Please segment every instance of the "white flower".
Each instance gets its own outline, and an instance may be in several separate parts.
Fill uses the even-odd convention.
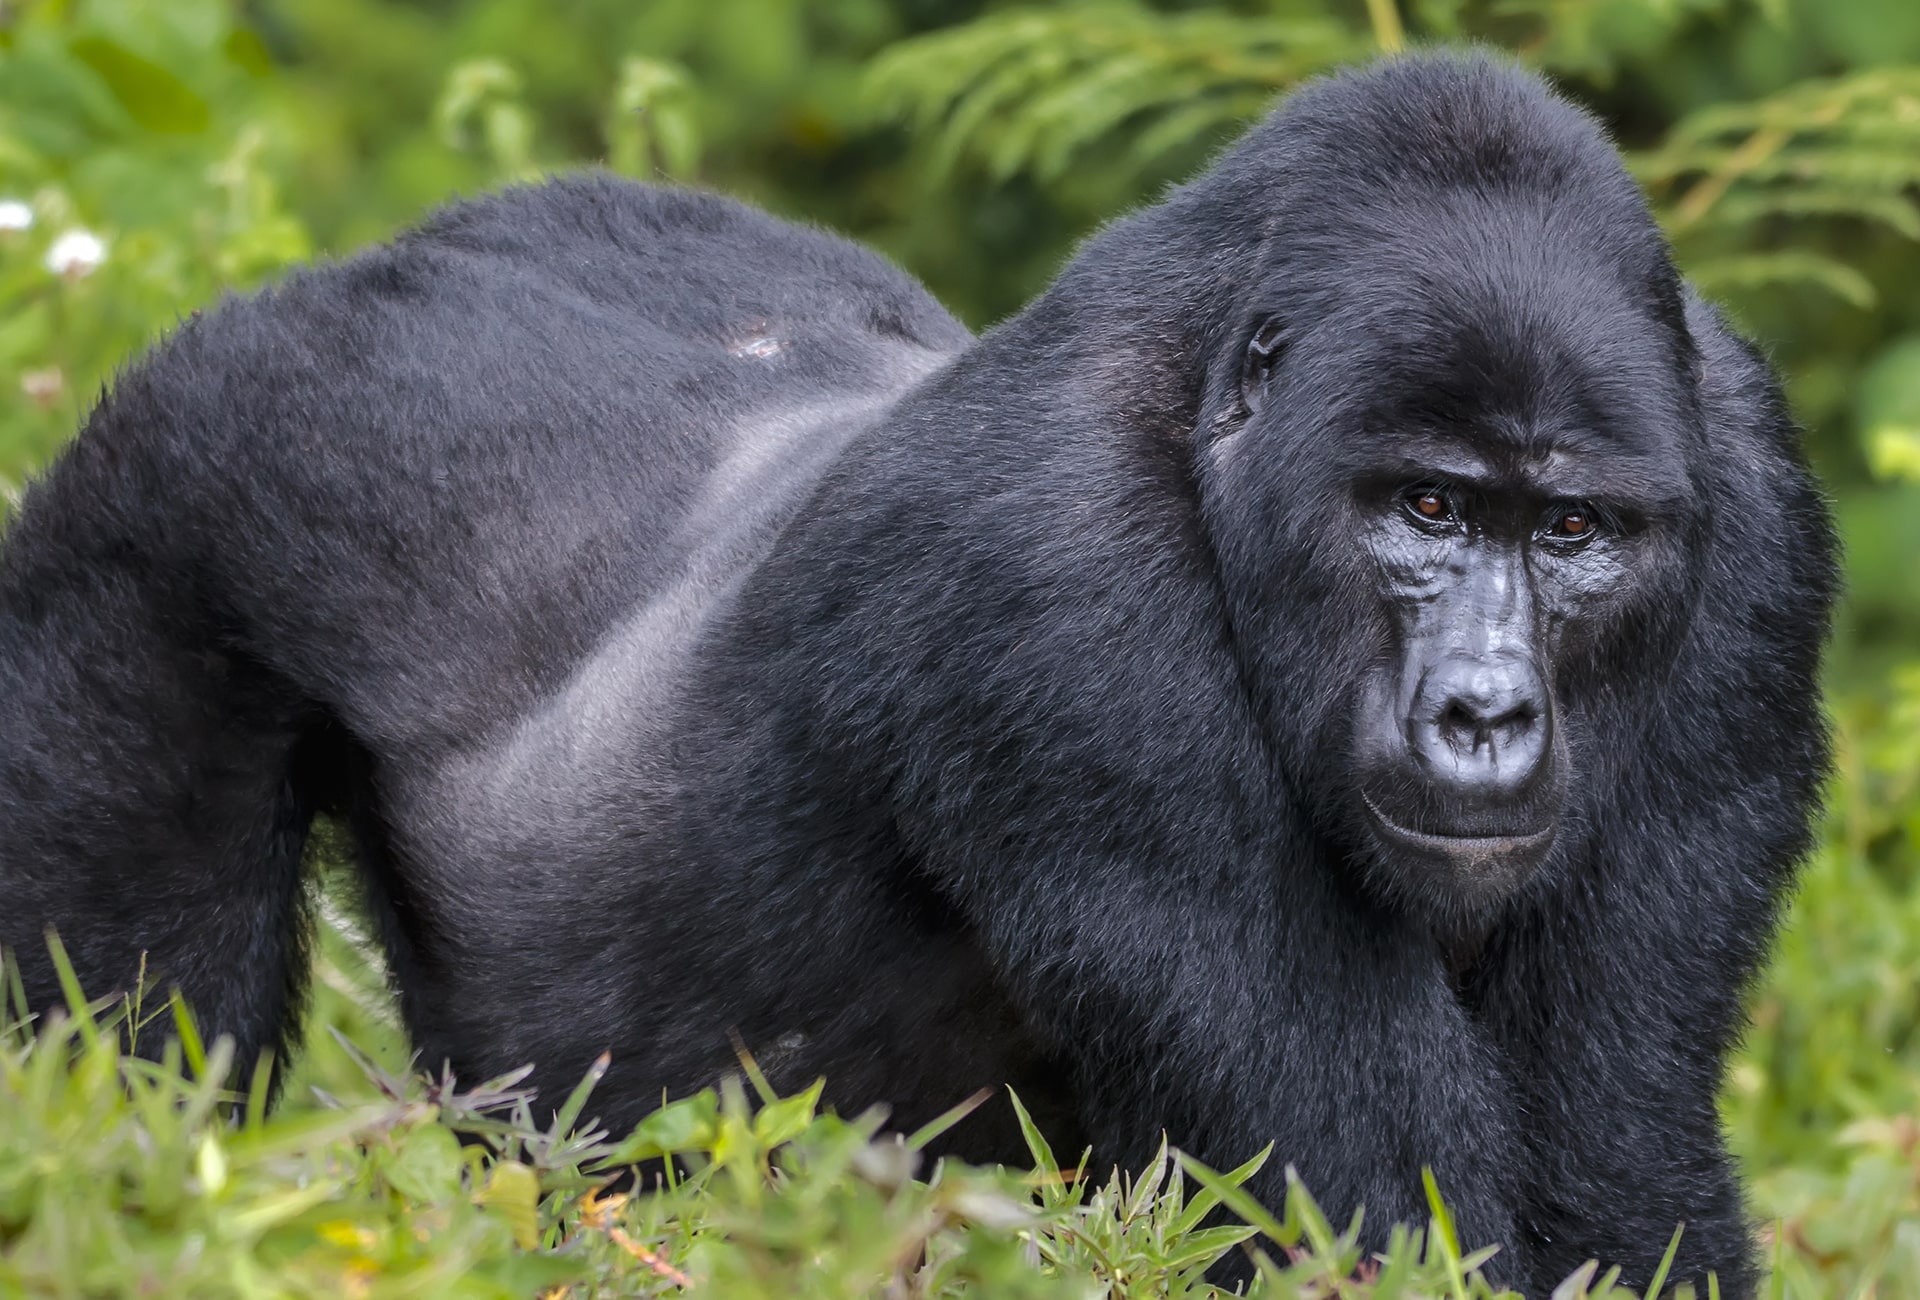
[[[34,212],[29,204],[20,199],[0,199],[0,232],[16,232],[30,229],[34,222]]]
[[[58,366],[24,372],[21,377],[21,391],[37,405],[43,408],[51,407],[61,396],[65,382],[64,374]]]
[[[83,229],[74,229],[65,232],[54,241],[46,255],[45,264],[53,273],[72,279],[80,278],[92,273],[106,258],[106,245],[100,237]]]

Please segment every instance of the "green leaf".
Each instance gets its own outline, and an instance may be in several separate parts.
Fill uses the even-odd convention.
[[[1685,1226],[1684,1222],[1677,1224],[1664,1254],[1645,1292],[1646,1300],[1656,1300],[1660,1297],[1673,1263],[1676,1257]]]
[[[223,43],[223,52],[230,61],[250,74],[260,78],[273,70],[272,56],[266,44],[256,32],[246,27],[235,27],[229,31]]]
[[[87,1001],[66,950],[54,930],[48,929],[45,937],[69,1018],[84,1044],[91,1049],[98,1048],[102,1041],[99,1023],[92,1008]]]
[[[1920,483],[1920,425],[1907,426],[1892,424],[1884,424],[1868,430],[1866,442],[1866,452],[1870,468],[1878,478]]]
[[[1195,1265],[1209,1265],[1239,1244],[1258,1235],[1251,1226],[1225,1226],[1189,1231],[1177,1237],[1158,1262],[1158,1266],[1170,1272],[1178,1272]]]
[[[1172,1225],[1172,1230],[1176,1233],[1191,1231],[1220,1201],[1214,1190],[1203,1185],[1202,1191],[1194,1195]],[[1241,1187],[1266,1164],[1274,1149],[1274,1145],[1270,1143],[1246,1162],[1221,1176],[1228,1185]]]
[[[73,56],[97,73],[138,124],[153,132],[167,134],[195,134],[205,131],[211,123],[211,112],[205,100],[169,70],[100,35],[74,37],[68,47]]]
[[[767,1147],[776,1146],[792,1140],[805,1130],[812,1121],[825,1084],[825,1079],[818,1079],[805,1092],[766,1104],[754,1115],[753,1135]]]
[[[178,1040],[185,1055],[186,1065],[196,1078],[206,1078],[208,1057],[194,1017],[179,992],[175,990],[171,994],[169,1000]]]
[[[693,79],[680,64],[648,58],[630,57],[622,63],[606,127],[610,161],[615,168],[629,174],[645,176],[657,171],[673,179],[689,179],[697,169],[702,144],[692,95]]]
[[[1052,1148],[1013,1089],[1009,1086],[1008,1095],[1015,1112],[1022,1135],[1039,1173],[1057,1181],[1060,1174],[1060,1168]]]
[[[382,1171],[395,1190],[416,1203],[433,1204],[451,1199],[462,1192],[461,1177],[465,1164],[459,1141],[450,1131],[436,1123],[425,1123],[414,1128],[401,1138],[399,1147],[384,1163]]]
[[[1458,1233],[1449,1208],[1445,1202],[1431,1168],[1422,1166],[1422,1182],[1431,1217],[1434,1243],[1438,1248],[1446,1268],[1447,1278],[1455,1300],[1466,1300],[1466,1287]]]
[[[611,1063],[610,1053],[602,1052],[595,1060],[589,1070],[556,1113],[553,1122],[554,1133],[565,1135],[573,1130],[586,1103],[595,1087],[605,1075]]]
[[[931,1142],[990,1099],[993,1095],[992,1090],[983,1088],[950,1108],[925,1124],[906,1137],[905,1144],[909,1150],[921,1151]]]
[[[1182,1152],[1176,1154],[1185,1173],[1217,1197],[1218,1201],[1257,1231],[1283,1246],[1291,1247],[1298,1243],[1301,1233],[1298,1228],[1285,1226],[1243,1189],[1232,1184],[1227,1177]]]
[[[208,1131],[202,1134],[195,1159],[195,1173],[205,1194],[217,1194],[225,1188],[228,1178],[229,1166],[226,1156],[214,1134]]]
[[[1872,283],[1855,268],[1827,256],[1802,249],[1710,258],[1687,263],[1688,276],[1706,293],[1714,295],[1782,286],[1812,286],[1824,289],[1859,309],[1874,307],[1879,297]]]
[[[712,1089],[664,1106],[642,1121],[627,1138],[614,1146],[602,1163],[602,1167],[614,1167],[672,1155],[710,1151],[718,1136],[718,1097]]]
[[[227,1221],[231,1231],[242,1237],[263,1233],[341,1195],[342,1185],[339,1180],[322,1178],[304,1186],[291,1187],[259,1197],[246,1209],[234,1211]]]
[[[502,1161],[493,1166],[485,1186],[477,1199],[480,1204],[498,1215],[507,1223],[515,1241],[522,1249],[531,1250],[539,1245],[540,1234],[537,1210],[540,1194],[539,1181],[534,1169],[514,1161]]]

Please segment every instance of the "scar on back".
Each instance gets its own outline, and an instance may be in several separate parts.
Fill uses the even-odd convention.
[[[791,341],[774,337],[769,331],[769,324],[764,318],[746,324],[740,337],[728,345],[727,352],[735,358],[764,359],[774,356],[791,346]]]

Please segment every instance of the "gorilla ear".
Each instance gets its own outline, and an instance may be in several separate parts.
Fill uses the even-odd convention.
[[[1269,383],[1285,348],[1285,332],[1283,323],[1275,317],[1262,322],[1248,341],[1241,372],[1241,397],[1249,413],[1258,413],[1265,405]]]

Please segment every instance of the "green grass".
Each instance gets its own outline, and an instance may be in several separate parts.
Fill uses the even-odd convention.
[[[1384,1258],[1363,1261],[1352,1227],[1337,1231],[1295,1181],[1277,1218],[1240,1190],[1265,1157],[1222,1175],[1166,1150],[1132,1178],[1063,1165],[1029,1122],[1031,1172],[927,1163],[918,1152],[942,1125],[903,1137],[883,1133],[881,1114],[844,1118],[818,1111],[819,1089],[775,1098],[748,1062],[740,1079],[665,1107],[618,1140],[578,1120],[590,1112],[590,1078],[543,1128],[513,1076],[465,1088],[446,1078],[396,1078],[338,1039],[333,1050],[359,1072],[355,1095],[267,1112],[260,1080],[246,1096],[225,1092],[228,1045],[203,1047],[184,1008],[55,1021],[35,1038],[15,1026],[0,1043],[0,1294],[33,1296],[272,1297],[636,1297],[689,1293],[731,1297],[1169,1297],[1213,1295],[1201,1275],[1224,1252],[1247,1247],[1259,1262],[1258,1294],[1291,1297],[1493,1297],[1477,1269],[1493,1252],[1463,1253],[1436,1193],[1431,1224],[1398,1230]],[[667,1156],[682,1170],[635,1195],[606,1190],[609,1174]],[[130,1014],[143,1034],[172,1033],[158,1063],[123,1054],[117,1018]],[[1626,1295],[1589,1271],[1563,1292],[1569,1297]],[[1207,1217],[1224,1202],[1228,1222]]]

